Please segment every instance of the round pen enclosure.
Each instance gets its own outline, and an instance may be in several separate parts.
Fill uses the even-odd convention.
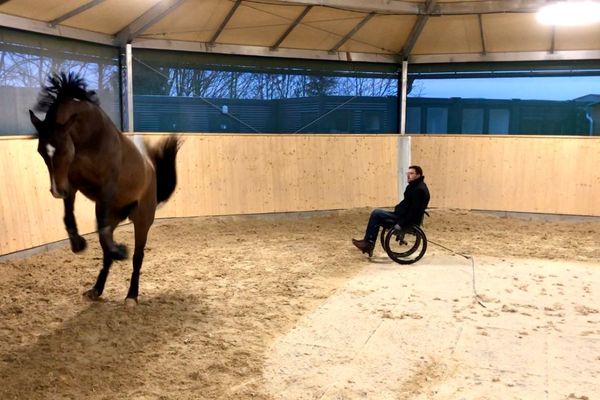
[[[600,330],[599,288],[600,196],[600,48],[598,23],[574,27],[564,11],[549,26],[535,16],[548,0],[504,1],[212,0],[60,1],[0,0],[0,339],[0,398],[183,399],[414,399],[503,398],[592,399],[600,396],[597,386]],[[351,238],[362,236],[372,207],[392,207],[402,199],[409,165],[421,165],[431,194],[430,211],[421,228],[386,230],[370,259],[352,246]],[[83,79],[66,92],[48,84],[48,77],[62,73]],[[139,222],[143,206],[148,238],[128,220]],[[139,305],[127,308],[122,299],[139,297]],[[111,140],[100,140],[108,125]]]

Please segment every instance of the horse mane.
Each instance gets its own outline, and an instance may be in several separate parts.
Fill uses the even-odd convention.
[[[36,111],[41,111],[46,112],[61,102],[68,99],[77,99],[90,102],[97,105],[100,105],[96,92],[87,90],[87,84],[84,79],[74,72],[65,73],[65,72],[53,73],[48,75],[48,84],[42,88],[35,107]]]

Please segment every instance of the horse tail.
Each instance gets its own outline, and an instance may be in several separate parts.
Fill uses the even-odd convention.
[[[177,153],[181,145],[181,139],[176,134],[163,140],[158,145],[147,148],[148,156],[154,165],[155,169],[157,185],[157,203],[167,201],[174,191],[177,183],[176,164],[176,159]]]

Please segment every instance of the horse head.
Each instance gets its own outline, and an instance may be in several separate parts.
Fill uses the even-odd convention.
[[[42,157],[48,169],[50,179],[51,187],[50,191],[55,198],[65,198],[69,196],[71,190],[68,177],[71,164],[75,156],[75,149],[72,137],[77,114],[72,114],[64,124],[59,123],[55,121],[41,120],[29,109],[30,119],[37,131],[38,143],[37,151]]]

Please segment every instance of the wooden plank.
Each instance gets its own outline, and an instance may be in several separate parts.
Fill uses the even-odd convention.
[[[422,165],[432,193],[431,207],[511,211],[600,216],[600,203],[594,200],[600,197],[600,171],[595,165],[600,156],[600,139],[581,137],[545,137],[422,135],[412,137],[412,151],[413,163]]]
[[[0,180],[2,187],[2,193],[0,197],[0,255],[64,239],[67,237],[63,223],[63,205],[62,201],[54,199],[49,192],[49,181],[47,169],[42,159],[36,152],[37,141],[30,139],[25,138],[10,140],[0,140]],[[95,230],[95,221],[93,205],[90,201],[80,196],[76,206],[76,215],[81,233],[87,233]]]

